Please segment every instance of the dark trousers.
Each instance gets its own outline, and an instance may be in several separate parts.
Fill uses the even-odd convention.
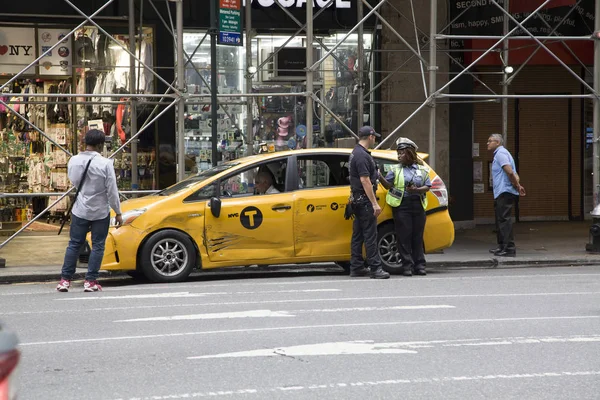
[[[104,255],[105,243],[108,233],[110,221],[109,215],[104,219],[92,221],[76,217],[75,215],[71,215],[70,234],[70,240],[65,255],[61,275],[65,279],[70,280],[75,272],[80,250],[85,243],[87,233],[91,231],[92,247],[88,263],[88,271],[85,279],[89,281],[97,280],[102,260]]]
[[[516,195],[507,192],[500,194],[494,201],[497,241],[498,247],[504,250],[513,251],[516,249],[514,241],[512,217],[512,211],[518,198]]]
[[[379,269],[382,265],[377,246],[377,220],[374,214],[373,208],[370,202],[361,202],[357,203],[353,203],[352,206],[355,216],[353,223],[353,229],[351,243],[351,270],[355,271],[365,267],[365,261],[363,258],[363,242],[366,249],[366,262],[372,271]]]
[[[425,228],[426,216],[420,198],[410,196],[404,198],[400,206],[393,208],[393,215],[396,233],[398,250],[404,271],[411,271],[424,270],[426,265],[424,253],[423,233]]]

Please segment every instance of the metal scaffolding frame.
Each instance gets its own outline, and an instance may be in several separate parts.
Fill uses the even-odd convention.
[[[566,45],[566,41],[593,41],[592,36],[559,36],[554,34],[568,17],[569,13],[553,28],[538,13],[554,0],[542,0],[537,8],[521,21],[517,21],[509,12],[509,0],[489,0],[489,4],[499,9],[504,17],[504,30],[502,36],[466,35],[454,35],[445,33],[450,26],[474,5],[466,8],[442,29],[438,29],[438,2],[444,0],[429,0],[430,14],[428,34],[418,27],[415,17],[415,0],[409,0],[412,20],[401,13],[391,0],[377,0],[373,6],[369,0],[357,0],[357,23],[330,49],[314,33],[314,21],[327,7],[314,11],[312,1],[306,2],[306,23],[299,21],[276,0],[276,4],[296,22],[299,28],[286,43],[304,32],[306,36],[306,57],[307,61],[305,91],[294,95],[306,97],[307,147],[312,147],[314,108],[316,104],[338,121],[344,129],[356,137],[356,133],[336,115],[314,91],[314,75],[329,56],[336,57],[334,51],[354,33],[358,33],[358,126],[362,126],[364,105],[378,103],[368,100],[373,93],[414,58],[419,61],[421,78],[423,82],[424,98],[407,118],[399,124],[378,144],[377,148],[389,147],[390,141],[396,138],[396,134],[415,116],[428,107],[429,114],[429,134],[428,139],[431,167],[436,167],[436,136],[437,106],[453,99],[464,99],[469,102],[502,101],[503,114],[502,133],[507,136],[508,100],[512,98],[590,98],[594,100],[594,206],[598,205],[600,186],[600,40],[595,40],[593,86],[589,85],[546,45],[553,42],[560,42],[583,67],[588,68]],[[90,23],[130,55],[130,88],[136,87],[136,70],[147,70],[168,87],[164,94],[127,94],[134,117],[138,104],[150,103],[156,105],[142,127],[132,126],[132,137],[109,157],[114,157],[131,143],[132,161],[136,161],[137,139],[148,127],[177,105],[177,177],[179,181],[185,177],[184,152],[184,105],[200,101],[211,95],[213,103],[213,118],[216,118],[216,108],[221,107],[232,122],[239,127],[239,123],[230,113],[226,104],[218,99],[239,97],[246,106],[247,114],[251,115],[252,99],[263,94],[251,93],[253,79],[277,53],[277,49],[252,72],[250,68],[252,61],[251,54],[246,54],[245,89],[241,94],[217,94],[214,76],[211,82],[210,95],[186,93],[185,70],[189,63],[207,86],[209,85],[191,60],[207,36],[211,36],[212,58],[216,53],[216,32],[214,28],[207,32],[190,56],[183,48],[183,2],[192,0],[164,0],[168,16],[168,22],[158,9],[159,0],[138,0],[140,5],[149,4],[172,37],[176,53],[175,82],[168,82],[136,55],[136,40],[130,40],[129,49],[107,33],[97,21],[99,14],[115,0],[108,0],[93,13],[86,15],[71,0],[63,0],[84,20],[66,36],[71,37],[80,29]],[[580,82],[587,92],[579,95],[508,95],[508,88],[515,77],[539,50],[543,50],[564,67]],[[363,69],[365,65],[364,23],[371,18],[376,18],[379,24],[385,26],[393,37],[399,40],[406,48],[392,51],[410,51],[411,57],[368,90],[364,90]],[[470,70],[492,52],[498,51],[504,63],[508,66],[509,54],[508,40],[530,40],[536,47],[534,54],[512,75],[502,71],[502,94],[496,93]],[[449,39],[494,39],[494,44],[486,49],[469,65],[462,65],[438,42]],[[489,90],[490,94],[446,93],[449,86],[467,73]],[[403,19],[413,25],[417,42],[413,47],[384,16],[383,7],[389,7]],[[442,85],[438,85],[439,66],[438,54],[443,54],[463,69]],[[548,36],[535,35],[529,31],[526,24],[535,17],[541,20],[552,30]],[[8,104],[0,99],[0,103],[67,154],[72,154],[41,129],[25,119]],[[44,214],[71,192],[72,188],[67,192],[61,194],[59,198],[0,245],[0,249]],[[252,8],[245,6],[246,53],[251,53],[252,24]],[[0,87],[0,91],[17,79],[60,44],[56,43],[25,68]],[[128,0],[129,12],[129,36],[136,36],[135,0]],[[254,138],[252,131],[252,119],[244,122],[249,155],[253,153]],[[600,33],[600,0],[595,0],[595,31]],[[113,97],[113,95],[72,94],[60,96],[70,98]],[[313,40],[325,51],[319,60],[313,60]],[[137,168],[132,168],[132,193],[137,193]],[[216,126],[213,126],[213,164],[216,158]],[[170,2],[175,4],[175,22],[171,14]],[[421,53],[426,46],[429,50],[428,60]],[[427,40],[423,45],[418,40],[419,32]],[[143,25],[143,12],[139,12],[139,28]],[[290,93],[269,93],[270,96],[286,96]],[[28,94],[29,97],[47,97],[47,94]],[[212,10],[212,24],[216,13]],[[510,21],[515,26],[510,30]],[[371,48],[372,53],[380,50]],[[215,7],[216,0],[210,0]],[[335,0],[329,0],[328,7]],[[519,30],[519,36],[514,35]]]

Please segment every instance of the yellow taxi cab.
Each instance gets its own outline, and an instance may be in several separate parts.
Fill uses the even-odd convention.
[[[348,159],[352,149],[309,149],[256,155],[224,163],[186,179],[154,195],[122,202],[124,225],[118,229],[110,228],[101,269],[137,271],[153,282],[174,282],[184,280],[196,268],[204,270],[231,266],[326,262],[336,262],[345,269],[349,268],[352,221],[344,219],[344,210],[349,196]],[[424,239],[426,253],[450,247],[454,240],[454,227],[448,212],[448,197],[446,188],[440,177],[432,170],[430,174],[432,189],[427,195],[429,201]],[[385,189],[380,185],[376,193],[383,211],[378,220],[378,243],[385,270],[394,273],[400,272],[391,208],[385,204]],[[372,154],[384,174],[398,161],[396,152],[373,150]],[[263,176],[268,175],[273,184],[265,195],[255,194],[255,179],[259,173]]]

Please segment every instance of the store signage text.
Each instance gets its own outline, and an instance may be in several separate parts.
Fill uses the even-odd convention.
[[[244,0],[244,7],[247,1],[249,1],[253,4],[257,4],[263,7],[269,7],[276,6],[275,1],[285,8],[289,8],[293,7],[300,8],[304,8],[308,0]],[[336,8],[343,9],[347,9],[351,8],[352,0],[332,0],[331,2],[328,0],[313,0],[313,6],[321,8],[335,6]]]
[[[240,0],[220,0],[219,5],[219,35],[218,40],[219,44],[241,46],[242,43],[241,7]]]
[[[21,55],[21,50],[19,49],[22,49],[24,57],[25,56],[29,56],[30,52],[33,47],[34,46],[20,45],[0,45],[0,55],[4,55],[7,53],[11,56],[17,56]]]

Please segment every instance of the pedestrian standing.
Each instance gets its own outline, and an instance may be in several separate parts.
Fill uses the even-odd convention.
[[[516,247],[514,241],[512,218],[512,211],[520,196],[525,196],[526,192],[520,181],[512,155],[503,145],[504,140],[502,135],[498,134],[493,134],[488,138],[487,145],[487,150],[493,151],[494,155],[492,165],[492,178],[497,239],[497,247],[489,251],[495,255],[503,257],[516,257]]]
[[[418,147],[414,142],[406,138],[400,138],[397,142],[397,152],[399,165],[394,165],[385,177],[381,176],[382,185],[388,190],[386,197],[386,203],[392,207],[398,250],[401,262],[401,269],[404,276],[421,275],[426,275],[426,263],[424,253],[423,237],[426,219],[427,198],[426,193],[430,190],[431,184],[429,176],[429,170],[417,155],[416,151]]]
[[[70,159],[68,165],[68,175],[71,182],[79,191],[72,209],[69,244],[66,250],[60,281],[56,289],[61,292],[68,292],[76,266],[80,251],[86,240],[87,233],[91,231],[92,248],[88,264],[88,269],[84,283],[84,292],[91,292],[103,290],[97,280],[100,267],[104,255],[105,243],[108,233],[110,221],[110,207],[116,213],[115,220],[115,226],[120,226],[122,222],[120,203],[113,162],[100,154],[103,150],[105,143],[105,135],[102,131],[94,129],[87,132],[85,136],[86,150]]]
[[[376,164],[369,151],[374,145],[377,137],[381,137],[371,126],[365,126],[359,129],[359,141],[351,153],[349,160],[349,168],[351,192],[350,204],[354,214],[353,228],[351,244],[351,277],[368,276],[374,279],[387,279],[391,275],[382,269],[382,265],[377,246],[377,218],[381,213],[381,208],[378,203],[375,195],[378,181],[378,174]],[[365,266],[365,261],[363,257],[363,243],[366,249],[368,269]]]

